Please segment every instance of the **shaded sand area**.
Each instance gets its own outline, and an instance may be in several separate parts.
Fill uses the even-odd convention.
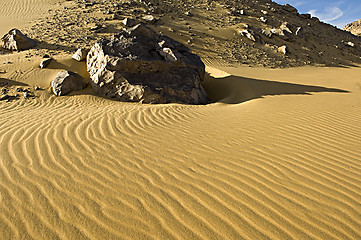
[[[53,97],[48,87],[52,78],[60,68],[78,69],[69,58],[58,59],[49,65],[49,70],[38,70],[38,60],[25,64],[20,52],[10,56],[0,56],[0,63],[11,60],[13,64],[1,65],[1,78],[11,84],[32,86],[36,81],[43,89],[35,99],[0,102],[0,235],[5,239],[361,239],[361,89],[360,68],[319,68],[309,67],[293,69],[227,68],[214,65],[207,68],[206,88],[215,103],[204,106],[174,105],[146,105],[118,102],[94,96],[89,88],[66,97]],[[22,76],[15,74],[23,70]]]
[[[49,7],[54,3],[59,2],[58,0],[0,0],[0,36],[2,36],[10,30],[11,28],[29,26],[30,21],[38,19],[39,17],[43,17],[47,15]]]

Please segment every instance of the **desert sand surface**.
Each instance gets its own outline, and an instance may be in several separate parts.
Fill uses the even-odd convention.
[[[56,97],[50,92],[50,82],[61,69],[69,69],[89,79],[84,64],[74,61],[69,54],[58,54],[46,69],[39,69],[40,55],[28,57],[29,51],[0,55],[0,82],[7,82],[11,91],[19,87],[28,88],[36,95],[34,99],[18,99],[8,102],[0,101],[0,239],[361,239],[361,67],[308,67],[276,69],[226,65],[218,60],[208,59],[204,86],[212,100],[211,104],[201,105],[163,104],[155,105],[121,102],[96,96],[90,87],[63,97]],[[41,90],[35,91],[33,86],[39,86]],[[8,25],[0,25],[9,30]]]
[[[214,103],[203,106],[173,104],[167,105],[144,105],[114,101],[94,96],[88,89],[68,97],[54,97],[46,87],[35,99],[0,103],[1,201],[1,234],[4,239],[237,239],[357,239],[361,237],[361,143],[360,131],[361,91],[360,68],[322,68],[310,67],[291,69],[224,68],[209,66],[205,86]],[[33,84],[32,79],[22,81],[14,76],[14,84]],[[70,60],[60,59],[58,63],[71,69]],[[43,88],[51,83],[41,82]]]

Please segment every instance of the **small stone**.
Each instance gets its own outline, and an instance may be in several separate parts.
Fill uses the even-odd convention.
[[[263,33],[266,37],[271,38],[273,34],[271,30],[272,29],[265,29],[263,30],[262,31],[262,35]]]
[[[35,86],[34,89],[36,91],[41,89],[37,86]]]
[[[21,87],[17,87],[19,88],[16,88],[16,92],[23,92],[23,89]]]
[[[251,41],[256,42],[256,39],[254,35],[247,29],[242,29],[244,30],[239,30],[239,32],[242,36],[246,37],[251,40]]]
[[[74,59],[79,62],[85,60],[88,52],[88,50],[83,48],[79,48],[74,54],[72,57]]]
[[[352,42],[350,41],[346,43],[346,45],[351,47],[355,47],[355,44]]]
[[[47,67],[50,63],[52,60],[52,58],[50,58],[43,60],[40,64],[40,68],[43,69]]]
[[[287,22],[282,22],[281,26],[280,27],[281,30],[286,31],[290,33],[294,32],[290,29],[294,28]]]
[[[175,53],[169,48],[163,48],[160,52],[159,50],[159,54],[164,57],[166,61],[173,62],[178,60],[178,59]]]
[[[144,22],[151,24],[154,24],[155,23],[157,19],[152,15],[147,15],[143,17]]]
[[[184,13],[186,14],[185,15],[190,17],[194,15],[189,11],[188,11]]]
[[[136,23],[134,19],[128,18],[124,18],[126,19],[122,20],[122,24],[127,27],[132,27],[136,25]]]
[[[287,54],[287,46],[284,45],[278,48],[278,52],[279,52],[285,55]]]
[[[295,33],[297,37],[298,36],[302,37],[302,36],[304,32],[303,28],[302,27],[298,27]]]

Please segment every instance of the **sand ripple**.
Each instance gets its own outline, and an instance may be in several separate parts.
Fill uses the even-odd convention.
[[[270,96],[238,104],[213,104],[206,106],[162,105],[151,106],[116,102],[92,96],[83,96],[39,98],[35,100],[0,104],[0,231],[3,239],[244,239],[361,239],[361,143],[359,114],[361,105],[354,105],[353,112],[346,108],[347,102],[357,102],[357,94],[330,92],[307,95]],[[339,99],[331,104],[326,104],[332,99]]]
[[[55,2],[58,0],[0,0],[0,22],[1,20],[0,28],[0,32],[1,36],[12,28],[22,26],[26,23],[30,21],[46,15],[50,4]]]

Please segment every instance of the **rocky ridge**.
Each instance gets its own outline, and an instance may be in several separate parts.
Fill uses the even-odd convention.
[[[218,61],[227,64],[238,64],[250,66],[279,67],[290,67],[307,65],[328,66],[334,66],[351,65],[361,63],[361,41],[359,37],[322,22],[308,14],[301,14],[293,7],[289,5],[281,5],[269,0],[248,1],[202,0],[198,1],[190,0],[124,0],[120,1],[110,0],[74,0],[62,2],[60,9],[50,10],[49,16],[35,24],[32,28],[27,30],[28,35],[40,41],[40,49],[48,49],[53,54],[64,52],[72,53],[79,48],[89,48],[99,39],[116,34],[124,28],[124,24],[135,24],[142,22],[152,26],[156,31],[164,34],[186,45],[201,57],[206,62]],[[283,51],[285,45],[286,51]]]
[[[344,28],[345,31],[348,31],[357,36],[361,36],[361,19],[358,20],[353,22],[346,25]]]

